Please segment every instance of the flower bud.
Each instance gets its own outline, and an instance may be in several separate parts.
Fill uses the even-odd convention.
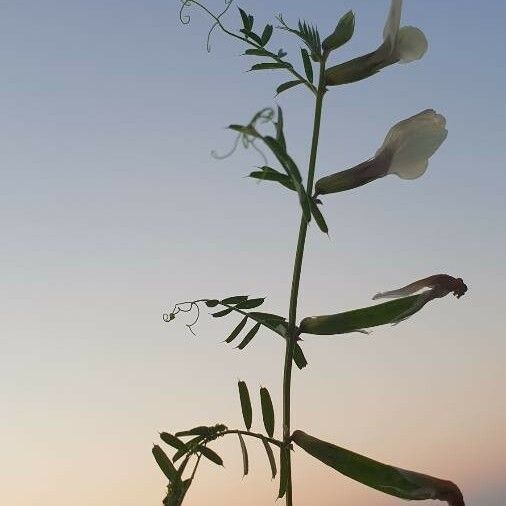
[[[354,32],[355,20],[354,13],[350,10],[341,17],[333,33],[323,40],[322,45],[323,49],[327,54],[343,45],[350,40]]]

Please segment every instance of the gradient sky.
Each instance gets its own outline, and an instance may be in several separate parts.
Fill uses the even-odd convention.
[[[149,452],[159,430],[173,431],[203,423],[223,422],[232,427],[242,425],[235,383],[241,377],[253,388],[266,384],[280,407],[283,342],[263,331],[243,353],[220,344],[236,320],[212,321],[204,315],[193,338],[180,321],[165,325],[160,316],[175,301],[246,293],[268,297],[264,310],[286,314],[293,255],[299,218],[296,203],[285,190],[243,178],[260,161],[254,152],[241,152],[222,163],[209,157],[212,149],[226,151],[234,139],[224,126],[248,121],[256,110],[275,103],[273,89],[286,78],[278,72],[250,74],[240,46],[215,32],[211,55],[204,50],[209,21],[196,12],[189,27],[180,25],[176,0],[3,1],[0,24],[2,158],[0,267],[3,290],[0,295],[1,346],[0,363],[1,504],[12,506],[132,506],[161,504],[165,483]],[[349,167],[373,155],[391,125],[430,106],[447,116],[449,135],[422,178],[412,183],[391,176],[354,192],[324,198],[330,240],[311,227],[301,286],[300,317],[365,306],[373,294],[441,271],[464,277],[470,292],[459,301],[447,296],[400,326],[379,328],[370,336],[306,338],[304,347],[310,366],[294,375],[294,427],[395,465],[455,480],[472,506],[503,506],[506,502],[506,438],[504,297],[505,283],[505,72],[504,62],[506,3],[501,0],[406,0],[402,23],[421,27],[429,40],[429,53],[418,63],[390,67],[369,80],[330,91],[326,98],[318,163],[318,175]],[[389,1],[344,0],[339,2],[245,1],[240,4],[265,23],[280,11],[292,24],[299,16],[318,23],[322,35],[332,31],[339,16],[351,7],[358,17],[355,37],[334,59],[339,62],[378,47]],[[227,469],[204,465],[185,505],[274,504],[276,489],[261,449],[251,444],[252,475],[242,479],[237,440],[218,445]],[[393,506],[401,501],[364,488],[298,452],[295,458],[295,494],[298,505]],[[313,104],[302,88],[281,95],[290,151],[302,166],[306,164]],[[278,44],[296,56],[294,41],[277,32]],[[226,23],[236,26],[239,17],[233,9]],[[257,401],[255,424],[261,428]],[[207,2],[217,10],[223,2]]]

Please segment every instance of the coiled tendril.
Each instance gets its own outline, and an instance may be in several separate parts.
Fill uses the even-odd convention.
[[[240,141],[245,149],[251,147],[257,151],[262,158],[264,165],[268,165],[268,160],[262,150],[257,146],[255,142],[259,136],[256,130],[257,123],[263,124],[267,123],[271,123],[275,124],[275,113],[274,109],[270,107],[266,107],[255,114],[248,124],[244,126],[244,131],[238,133],[230,150],[224,154],[218,154],[214,149],[211,153],[211,157],[221,160],[230,157],[236,150]]]
[[[214,22],[209,30],[206,41],[206,48],[209,53],[211,50],[210,40],[212,33],[217,26],[220,26],[223,30],[223,26],[221,24],[221,18],[229,9],[233,2],[233,0],[225,0],[225,7],[219,14],[215,15],[199,2],[195,0],[181,0],[182,5],[180,9],[179,16],[181,22],[186,25],[190,23],[192,17],[188,14],[184,13],[184,10],[194,4],[199,7],[211,16],[214,20]]]
[[[193,335],[196,335],[192,328],[198,321],[200,317],[200,309],[198,303],[201,302],[206,302],[203,298],[202,300],[190,301],[176,303],[170,313],[164,313],[162,317],[164,322],[168,322],[172,321],[179,312],[187,313],[191,313],[196,309],[196,315],[193,321],[185,326],[190,330]]]

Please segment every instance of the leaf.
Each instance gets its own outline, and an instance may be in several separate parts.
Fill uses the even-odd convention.
[[[262,48],[256,48],[252,49],[249,49],[245,50],[244,54],[246,55],[255,56],[264,56],[268,57],[275,56],[274,54],[267,50]]]
[[[341,17],[333,33],[326,38],[322,43],[323,49],[327,52],[337,49],[349,41],[354,34],[355,20],[354,13],[350,10]]]
[[[295,363],[299,369],[302,369],[307,366],[308,363],[299,344],[297,343],[296,343],[294,348],[294,352],[293,357]]]
[[[240,8],[238,8],[242,19],[244,29],[247,30],[251,30],[252,26],[251,27],[250,22],[248,16],[244,10]]]
[[[303,40],[314,55],[316,56],[320,54],[321,50],[320,36],[317,29],[313,26],[308,25],[305,21],[303,22],[299,21],[298,25],[299,31],[293,31]]]
[[[264,438],[262,438],[262,441],[268,457],[269,463],[271,468],[272,478],[273,479],[275,478],[277,473],[276,462],[273,451],[268,441]]]
[[[263,420],[265,429],[269,437],[273,437],[274,431],[275,421],[273,405],[271,397],[269,392],[266,387],[261,387],[260,392],[261,404]]]
[[[245,442],[241,434],[239,433],[238,432],[238,436],[240,443],[242,453],[243,461],[243,476],[247,475],[249,471],[249,461],[247,449]]]
[[[294,185],[290,177],[275,170],[268,167],[263,167],[264,170],[252,172],[248,176],[259,180],[272,181],[278,182],[290,190],[295,191]],[[266,169],[271,169],[269,170],[265,170]]]
[[[225,316],[231,313],[234,309],[235,308],[226,308],[226,309],[219,311],[215,313],[211,313],[214,318],[217,318]]]
[[[247,300],[249,296],[234,296],[223,299],[220,304],[230,305],[237,304],[243,302]]]
[[[302,179],[300,172],[297,166],[280,143],[277,140],[270,136],[262,137],[264,141],[271,150],[285,170],[289,176],[293,179],[294,183],[301,183]]]
[[[235,328],[229,336],[224,342],[229,343],[233,341],[240,333],[245,326],[247,322],[248,318],[248,316],[244,316],[244,317],[241,321]]]
[[[301,53],[304,67],[305,73],[310,83],[313,83],[314,76],[313,75],[313,70],[308,51],[306,49],[302,48],[301,49]]]
[[[194,435],[201,436],[206,436],[210,435],[213,431],[213,427],[205,426],[197,426],[193,428],[185,431],[176,432],[175,436],[178,437]]]
[[[203,456],[204,456],[211,461],[219,466],[223,466],[223,461],[221,457],[215,452],[206,446],[201,445],[197,447],[197,450],[201,452]]]
[[[167,444],[171,446],[177,450],[185,450],[187,451],[188,449],[185,443],[177,437],[171,434],[166,432],[162,432],[159,437]]]
[[[158,445],[153,445],[152,453],[158,465],[162,471],[169,480],[170,483],[178,481],[178,475],[177,471],[172,462],[165,453]]]
[[[254,135],[254,130],[251,126],[247,126],[235,124],[230,124],[227,128],[238,132],[244,135]]]
[[[207,426],[201,425],[185,431],[178,432],[174,435],[177,437],[187,436],[194,435],[200,436],[206,438],[214,438],[227,429],[225,425],[221,424],[217,424],[213,426]],[[186,443],[187,447],[191,447],[192,441]]]
[[[284,134],[284,126],[283,113],[281,108],[278,104],[277,109],[277,120],[275,124],[276,128],[276,140],[281,146],[286,153],[286,142]]]
[[[280,449],[280,467],[279,480],[280,478],[279,487],[278,498],[282,498],[285,495],[288,481],[288,466],[289,450],[286,446]]]
[[[311,198],[310,201],[311,212],[318,226],[323,233],[328,234],[328,227],[326,223],[325,219],[322,214],[313,198]]]
[[[311,219],[311,203],[310,205],[311,200],[307,193],[302,184],[298,184],[296,187],[299,196],[299,200],[305,219],[309,223]]]
[[[255,320],[279,335],[284,339],[285,339],[287,332],[288,325],[284,317],[281,317],[277,315],[272,315],[268,313],[255,312],[251,312],[247,315],[252,319]]]
[[[278,323],[286,321],[285,317],[279,315],[263,312],[251,312],[250,311],[249,316],[257,321],[261,322],[265,322]]]
[[[248,431],[250,430],[252,423],[252,409],[250,397],[248,389],[246,383],[243,381],[239,381],[238,386],[241,408],[245,425]]]
[[[261,325],[260,323],[256,323],[254,327],[249,331],[241,342],[237,347],[237,348],[241,350],[245,348],[250,342],[254,337],[259,330]]]
[[[292,67],[292,65],[286,62],[267,62],[265,63],[261,63],[253,65],[250,70],[252,71],[259,70],[277,69],[290,68]]]
[[[177,451],[174,455],[172,459],[173,463],[177,461],[182,457],[189,452],[190,452],[201,442],[205,439],[205,436],[197,436],[186,443],[186,445],[187,449],[182,449]]]
[[[296,35],[303,40],[308,47],[311,51],[314,58],[318,58],[320,56],[321,50],[320,36],[316,28],[308,25],[304,20],[304,22],[298,21],[298,29],[293,29],[287,26],[281,15],[277,17],[281,24],[281,28],[290,32]]]
[[[465,506],[462,494],[458,487],[452,482],[385,464],[321,440],[297,430],[292,435],[292,440],[308,453],[320,461],[352,479],[370,487],[390,495],[409,500],[417,500],[436,499],[448,502],[449,506]]]
[[[305,218],[309,222],[311,218],[311,213],[309,199],[301,183],[302,180],[300,172],[297,166],[293,160],[288,154],[281,143],[269,136],[264,136],[263,140],[271,150],[292,180],[299,195],[299,199]]]
[[[287,333],[288,327],[288,323],[285,321],[277,320],[279,321],[265,319],[259,318],[261,319],[253,318],[256,321],[258,321],[271,330],[279,335],[285,339]]]
[[[304,318],[300,324],[300,329],[302,333],[306,333],[318,335],[331,335],[342,334],[357,331],[363,329],[390,323],[395,323],[419,311],[429,300],[427,296],[422,294],[405,297],[375,305],[342,313]]]
[[[273,31],[273,26],[269,24],[268,23],[265,27],[261,36],[261,40],[262,44],[260,45],[264,46],[268,43],[272,35]]]
[[[236,309],[242,309],[240,310],[247,309],[252,309],[262,305],[265,300],[265,298],[256,298],[254,299],[250,299],[245,301],[238,304],[237,303]]]
[[[240,31],[257,43],[257,44],[261,46],[262,45],[262,41],[260,37],[257,34],[250,30],[241,29]]]
[[[207,307],[214,307],[218,305],[219,303],[219,301],[215,299],[209,299],[211,300],[206,300],[205,303]]]
[[[299,80],[293,80],[284,83],[278,86],[276,90],[277,94],[279,94],[291,88],[303,83],[305,81]]]

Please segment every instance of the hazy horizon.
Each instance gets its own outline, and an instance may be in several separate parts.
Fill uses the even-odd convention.
[[[270,184],[256,184],[245,177],[261,161],[255,152],[239,151],[224,162],[211,158],[210,151],[226,152],[234,140],[226,125],[247,122],[258,109],[278,103],[284,108],[288,148],[302,168],[307,162],[313,102],[301,88],[273,97],[276,86],[288,79],[282,72],[246,73],[252,61],[241,55],[243,48],[215,30],[208,55],[204,45],[210,21],[194,9],[190,26],[180,25],[178,1],[26,1],[4,3],[1,20],[2,189],[1,312],[2,328],[0,429],[3,445],[1,503],[11,506],[47,505],[114,506],[161,505],[166,482],[150,454],[159,432],[221,422],[231,427],[243,426],[235,382],[241,377],[252,387],[267,385],[275,401],[280,428],[283,341],[263,331],[242,353],[222,344],[237,318],[214,320],[203,314],[193,337],[180,321],[164,324],[161,315],[181,300],[242,294],[267,297],[263,310],[286,315],[299,213],[291,194]],[[401,325],[378,328],[369,336],[306,337],[303,347],[310,366],[294,373],[293,426],[376,459],[457,482],[470,506],[505,506],[506,447],[504,285],[506,175],[504,161],[506,72],[504,66],[506,2],[405,0],[402,24],[421,27],[429,41],[429,51],[420,62],[390,67],[362,83],[330,90],[326,97],[317,169],[318,176],[349,167],[373,155],[393,123],[430,107],[446,116],[449,135],[422,178],[409,182],[390,176],[358,190],[323,198],[330,239],[311,226],[302,276],[298,318],[366,306],[374,293],[440,272],[463,277],[470,290],[460,301],[446,296]],[[272,481],[263,448],[251,443],[251,474],[242,480],[239,443],[234,438],[212,446],[224,457],[226,469],[203,465],[184,505],[199,506],[276,504],[277,482]],[[332,61],[339,62],[375,49],[380,41],[389,1],[344,0],[340,2],[248,1],[239,4],[264,24],[281,11],[289,24],[301,17],[317,24],[322,34],[330,33],[341,14],[352,8],[356,15],[355,37]],[[403,502],[353,482],[298,451],[294,457],[295,505],[394,506]],[[297,60],[297,47],[288,35],[275,31],[275,40]],[[225,21],[235,27],[240,19],[234,6]],[[254,427],[261,428],[260,406],[255,402]],[[218,11],[223,1],[205,2]]]

